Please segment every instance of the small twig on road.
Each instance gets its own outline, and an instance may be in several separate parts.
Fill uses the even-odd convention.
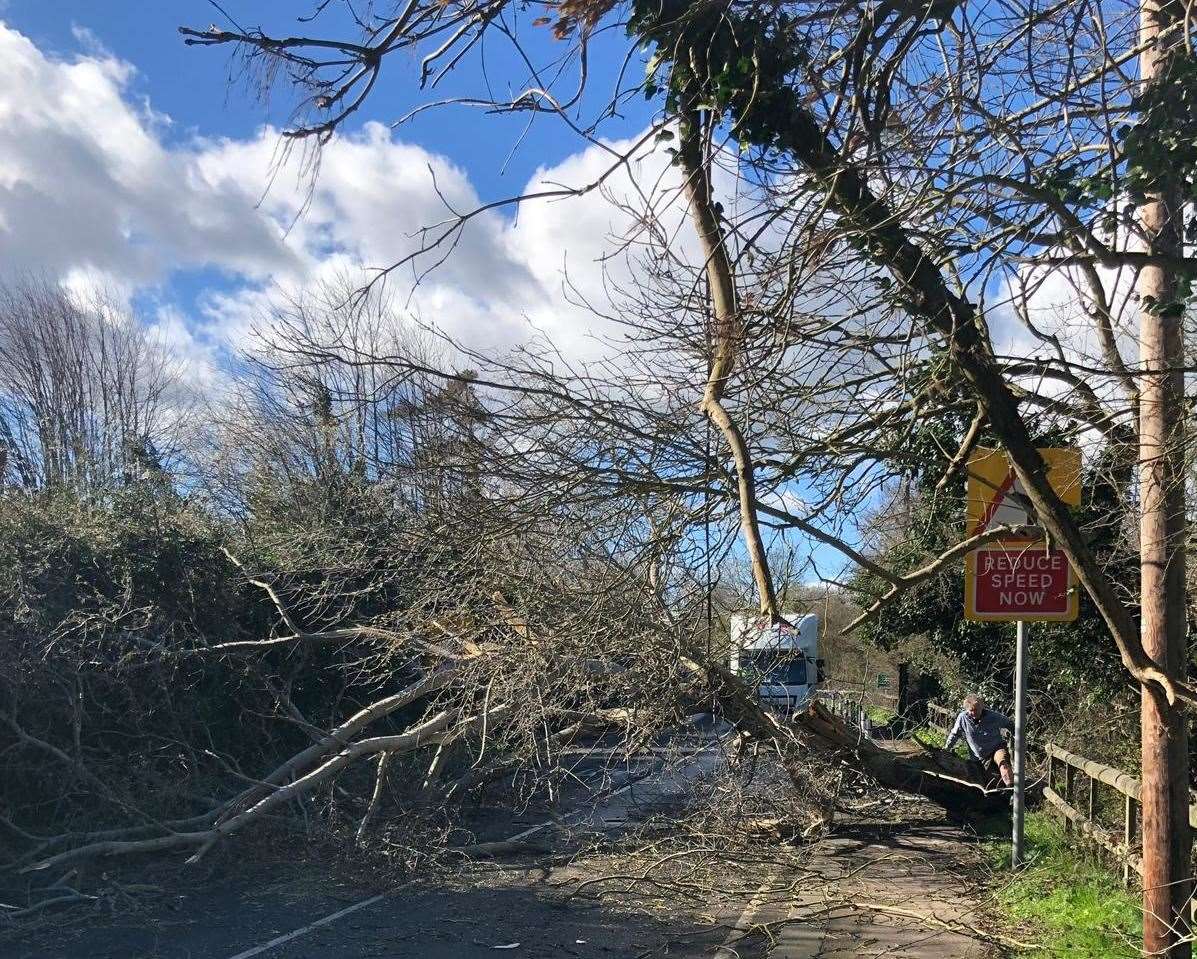
[[[5,920],[11,920],[34,914],[52,906],[85,901],[96,901],[99,897],[71,891],[70,893],[43,900],[30,906],[10,911],[6,905],[5,910],[0,915]]]
[[[1045,947],[1041,944],[1024,942],[992,931],[984,931],[961,921],[945,920],[933,915],[899,907],[870,902],[856,901],[851,904],[861,909],[908,918],[921,923],[927,923],[949,931],[983,941],[994,941],[1008,949],[1019,951],[1040,951]]]

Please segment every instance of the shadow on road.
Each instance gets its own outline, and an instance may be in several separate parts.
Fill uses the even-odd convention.
[[[493,959],[497,956],[602,959],[666,951],[669,956],[707,955],[718,934],[684,919],[656,919],[609,904],[574,898],[546,883],[544,872],[477,867],[445,882],[401,887],[371,906],[262,954],[265,959],[370,959],[418,956],[422,959]],[[28,935],[0,939],[0,954],[7,959],[227,959],[378,892],[339,884],[335,878],[311,865],[284,876],[237,877],[210,884],[208,888],[165,894],[121,915],[73,914],[68,921],[50,922]]]

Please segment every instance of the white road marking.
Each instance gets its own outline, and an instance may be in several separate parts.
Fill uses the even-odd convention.
[[[228,959],[247,959],[261,954],[277,946],[300,937],[318,928],[375,903],[395,890],[389,890],[349,906],[292,932],[275,938],[265,943],[236,954]]]
[[[396,890],[392,889],[354,904],[296,930],[234,955],[227,959],[250,959],[287,942],[294,940],[336,920],[378,902]],[[548,821],[534,826],[508,838],[505,842],[516,842],[547,828],[593,812],[592,808],[573,813],[558,820]],[[613,792],[602,797],[600,801],[608,801],[631,789],[635,785],[651,775],[654,770],[649,770]],[[720,953],[715,959],[724,959],[724,954]],[[728,955],[735,956],[734,950]]]
[[[713,959],[739,959],[741,953],[731,944],[743,939],[746,933],[752,926],[754,920],[764,901],[765,894],[773,882],[773,877],[771,874],[758,889],[734,924],[724,942],[714,953]]]

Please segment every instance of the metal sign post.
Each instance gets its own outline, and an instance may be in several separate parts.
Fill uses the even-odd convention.
[[[1023,861],[1024,817],[1025,807],[1025,730],[1027,651],[1027,622],[1020,619],[1017,623],[1016,644],[1016,658],[1014,682],[1014,714],[1013,801],[1012,866],[1017,869]]]

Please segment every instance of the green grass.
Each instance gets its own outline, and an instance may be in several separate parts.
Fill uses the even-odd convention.
[[[896,716],[896,712],[888,708],[881,706],[867,706],[866,711],[871,721],[876,725],[885,725],[892,721]]]
[[[1028,864],[1016,873],[1010,871],[1010,842],[992,842],[987,850],[995,871],[997,908],[1014,925],[1034,931],[1034,939],[1047,947],[1040,955],[1061,959],[1113,959],[1140,956],[1137,946],[1141,935],[1140,903],[1136,892],[1124,889],[1116,872],[1096,862],[1092,847],[1071,844],[1058,821],[1046,813],[1028,814],[1024,832]]]

